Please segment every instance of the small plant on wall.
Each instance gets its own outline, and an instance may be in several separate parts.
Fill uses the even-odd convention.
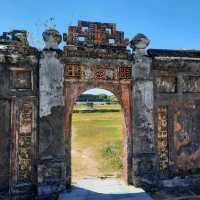
[[[54,29],[56,28],[55,17],[52,16],[47,19],[43,21],[43,20],[38,19],[38,20],[34,25],[33,31],[28,33],[28,38],[30,45],[38,48],[41,49],[44,47],[44,42],[41,37],[43,32],[48,29]]]

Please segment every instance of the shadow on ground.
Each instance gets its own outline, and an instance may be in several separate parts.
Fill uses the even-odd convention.
[[[146,196],[148,195],[143,192],[137,193],[130,194],[132,193],[126,194],[106,194],[98,193],[80,188],[76,187],[73,187],[72,190],[72,192],[66,192],[60,195],[60,196],[59,200],[69,200],[67,199],[74,200],[151,200],[151,198]]]
[[[152,200],[152,198],[140,188],[136,188],[132,186],[128,186],[119,180],[114,178],[105,179],[105,180],[100,179],[96,178],[87,178],[81,180],[72,186],[71,192],[65,192],[60,195],[59,200],[111,200]]]

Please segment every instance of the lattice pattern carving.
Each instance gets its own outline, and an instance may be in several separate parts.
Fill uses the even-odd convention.
[[[65,76],[68,78],[75,78],[79,79],[81,76],[81,65],[77,64],[70,64],[66,65],[65,71],[66,69],[65,74]]]
[[[116,30],[116,25],[111,23],[87,22],[89,21],[79,21],[77,26],[70,26],[68,30],[68,35],[65,35],[65,40],[69,45],[84,46],[95,48],[109,48],[124,51],[126,51],[126,47],[128,44],[128,39],[124,39],[124,33]]]
[[[28,103],[24,103],[22,109],[20,113],[20,123],[19,121],[20,126],[18,136],[18,181],[21,182],[27,181],[31,181],[32,167],[32,152],[31,148],[32,140],[32,117],[33,113],[32,104],[27,102]]]
[[[168,124],[167,117],[167,106],[159,106],[158,111],[158,144],[159,160],[159,164],[160,170],[164,170],[168,168],[168,164],[169,160],[168,155],[168,132],[167,128]]]
[[[122,66],[124,67],[119,67],[119,79],[131,79],[132,73],[132,68],[130,67]]]

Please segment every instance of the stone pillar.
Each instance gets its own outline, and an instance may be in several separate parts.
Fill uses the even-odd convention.
[[[61,191],[65,189],[65,147],[64,124],[64,97],[63,93],[64,89],[64,66],[58,59],[60,50],[58,50],[58,45],[61,41],[61,35],[55,30],[50,30],[44,31],[43,36],[46,46],[44,50],[42,51],[40,60],[39,81],[40,112],[39,121],[39,150],[38,173],[38,196],[44,196]]]
[[[153,113],[153,82],[151,68],[151,58],[147,57],[145,53],[145,49],[149,43],[149,39],[142,34],[137,34],[131,42],[131,47],[135,50],[134,53],[133,76],[133,117],[132,115],[133,122],[132,127],[133,125],[133,184],[144,187],[147,189],[154,184],[156,159],[155,158],[154,124]]]

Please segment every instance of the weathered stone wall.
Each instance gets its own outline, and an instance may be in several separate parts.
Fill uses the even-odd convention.
[[[39,87],[40,95],[40,114],[39,118],[40,122],[39,131],[39,151],[38,174],[38,193],[40,196],[49,194],[49,193],[61,191],[65,189],[66,181],[66,171],[65,160],[69,158],[65,158],[65,141],[64,124],[65,126],[64,117],[65,108],[64,105],[64,65],[60,62],[59,57],[59,51],[46,49],[42,52],[40,60],[39,82],[40,88]]]
[[[36,180],[37,170],[36,172],[37,156],[37,121],[38,101],[37,97],[38,91],[38,52],[36,49],[29,47],[26,42],[9,40],[6,36],[1,38],[0,47],[0,108],[0,127],[1,131],[0,138],[1,143],[0,148],[0,192],[10,191],[10,194],[24,194],[28,193],[31,195],[36,192],[35,188],[37,184]],[[16,31],[12,35],[13,38],[16,34],[25,34],[25,32]]]
[[[10,102],[8,99],[0,99],[0,111],[1,109],[0,116],[0,125],[1,129],[0,142],[1,140],[0,147],[0,156],[1,154],[0,161],[0,190],[3,190],[8,192],[9,189],[10,169],[9,165],[10,161],[10,142],[11,138],[10,123],[10,114],[11,116],[10,107],[11,107]]]
[[[200,67],[200,51],[168,50],[148,50],[147,55],[145,49],[150,41],[142,34],[138,34],[130,42],[132,53],[126,48],[128,44],[122,32],[117,31],[114,24],[89,22],[80,21],[77,27],[69,27],[69,34],[64,37],[68,44],[64,47],[64,51],[58,50],[58,45],[61,41],[61,35],[53,29],[45,31],[43,37],[46,44],[45,49],[40,52],[28,45],[25,31],[14,31],[0,36],[0,151],[0,192],[9,192],[13,195],[23,195],[27,194],[35,196],[44,197],[63,190],[71,184],[71,122],[73,106],[76,99],[85,90],[97,87],[103,88],[113,92],[119,100],[123,109],[123,119],[124,129],[123,134],[124,144],[124,176],[127,182],[150,189],[160,186],[173,186],[182,185],[193,186],[194,181],[199,181],[200,163]],[[84,37],[84,42],[79,38]]]
[[[199,135],[200,127],[200,92],[200,55],[198,51],[188,51],[156,50],[149,50],[149,54],[152,58],[152,68],[154,84],[154,109],[156,139],[157,143],[158,167],[158,172],[160,179],[168,179],[179,176],[182,177],[182,181],[189,175],[195,175],[199,174],[200,168],[200,154],[199,145],[200,139]],[[181,185],[180,181],[176,181],[176,186]],[[187,179],[187,184],[191,185]]]
[[[135,56],[135,61],[132,68],[133,72],[133,98],[132,96],[133,114],[132,120],[133,126],[133,155],[132,159],[133,165],[133,182],[137,185],[146,187],[150,185],[151,187],[155,184],[156,160],[155,148],[154,127],[154,122],[153,109],[154,101],[153,80],[151,68],[151,59],[145,55],[141,55],[136,53]]]

